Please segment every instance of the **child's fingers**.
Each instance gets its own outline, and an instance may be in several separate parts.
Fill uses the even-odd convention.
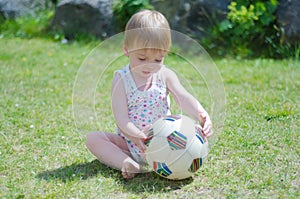
[[[212,135],[213,133],[212,127],[212,123],[208,115],[203,113],[201,114],[199,114],[199,119],[200,123],[203,128],[203,131],[206,137],[208,137]]]
[[[148,136],[149,133],[149,131],[152,127],[152,124],[147,125],[143,130],[143,132],[148,138],[149,134]]]
[[[146,149],[146,147],[143,141],[140,139],[140,141],[136,144],[138,148],[139,148],[142,153],[144,153]]]
[[[203,129],[203,131],[206,137],[208,137],[212,135],[213,134],[212,125],[210,124],[205,123]]]

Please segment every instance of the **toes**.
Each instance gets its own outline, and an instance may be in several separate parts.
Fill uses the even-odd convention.
[[[128,162],[124,162],[123,167],[121,171],[122,171],[122,175],[124,179],[130,179],[135,177],[137,172],[138,172],[138,168],[135,168],[132,164]]]
[[[136,176],[135,175],[134,173],[130,173],[124,169],[122,169],[122,175],[124,179],[131,179]]]

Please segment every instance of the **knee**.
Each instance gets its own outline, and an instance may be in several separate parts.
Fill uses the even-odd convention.
[[[94,133],[89,133],[86,137],[86,143],[85,143],[87,148],[90,150],[92,150],[92,148],[93,148],[95,144],[97,139],[96,140],[97,136],[97,133],[93,132]]]

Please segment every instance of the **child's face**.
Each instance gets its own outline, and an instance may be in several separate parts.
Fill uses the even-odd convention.
[[[163,64],[164,59],[166,52],[162,51],[149,49],[148,50],[140,49],[142,50],[138,50],[131,52],[127,53],[128,56],[130,61],[130,68],[132,72],[142,77],[148,77],[155,73],[159,71]]]

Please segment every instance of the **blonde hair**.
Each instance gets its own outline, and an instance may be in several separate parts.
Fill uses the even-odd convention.
[[[171,44],[171,33],[168,21],[160,12],[149,10],[142,10],[133,15],[128,22],[125,29],[125,33],[124,46],[128,51],[132,51],[140,49],[151,49],[156,50],[169,51]]]

